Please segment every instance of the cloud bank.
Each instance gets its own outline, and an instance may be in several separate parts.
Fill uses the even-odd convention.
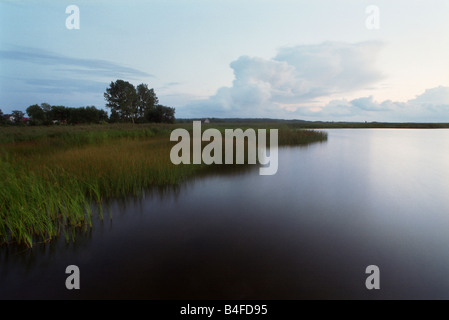
[[[277,55],[271,59],[243,56],[230,64],[235,76],[232,86],[220,88],[209,100],[195,103],[203,108],[209,108],[227,113],[246,114],[272,112],[278,109],[284,109],[294,111],[302,106],[314,104],[321,98],[354,91],[370,85],[382,79],[383,75],[375,68],[376,56],[383,45],[379,42],[367,42],[352,44],[333,42],[327,42],[319,45],[304,45],[280,49]]]
[[[218,89],[215,95],[206,100],[195,101],[179,110],[188,113],[192,116],[245,117],[298,118],[312,120],[374,121],[442,121],[448,110],[449,101],[446,87],[433,88],[405,103],[389,101],[375,102],[372,96],[350,100],[333,100],[333,97],[353,94],[360,90],[369,89],[385,77],[376,65],[378,55],[384,45],[382,42],[371,41],[352,44],[337,42],[327,42],[320,44],[281,48],[273,59],[243,56],[229,64],[234,73],[234,79],[231,87],[223,87]]]
[[[405,102],[387,100],[380,102],[375,101],[372,96],[351,100],[334,100],[324,106],[315,112],[306,112],[302,110],[296,113],[297,116],[308,116],[314,118],[318,118],[345,121],[382,121],[389,122],[393,121],[398,122],[449,122],[449,87],[443,86],[428,89],[423,93]]]

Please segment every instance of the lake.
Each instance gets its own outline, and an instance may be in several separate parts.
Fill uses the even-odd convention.
[[[275,176],[260,176],[257,166],[198,177],[178,187],[148,190],[143,198],[111,201],[103,222],[96,221],[92,230],[77,235],[75,243],[67,244],[63,237],[47,245],[37,245],[31,250],[0,247],[0,299],[314,299],[449,299],[449,130],[403,129],[328,129],[329,141],[301,147],[280,148],[279,153],[279,169]],[[81,290],[66,290],[67,265],[77,265],[81,273]],[[364,271],[368,265],[377,265],[380,271],[380,290],[368,290],[364,284],[368,276]]]

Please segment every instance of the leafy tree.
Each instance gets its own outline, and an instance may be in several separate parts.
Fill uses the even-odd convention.
[[[104,110],[97,110],[98,114],[99,123],[103,123],[108,121],[108,115],[106,111]]]
[[[141,84],[138,85],[136,89],[137,93],[138,102],[137,103],[137,114],[139,118],[143,118],[145,115],[145,113],[155,108],[155,107],[158,103],[158,99],[154,91],[154,89],[149,89],[147,84]]]
[[[0,124],[4,124],[6,122],[5,119],[4,115],[1,109],[0,110]]]
[[[134,123],[147,122],[162,122],[173,123],[175,110],[171,108],[159,105],[159,101],[155,93],[154,89],[150,89],[147,84],[140,84],[135,88],[131,83],[121,80],[116,80],[115,82],[111,82],[109,87],[104,94],[105,99],[107,102],[106,106],[111,109],[111,113],[110,122],[131,121]]]
[[[47,103],[41,103],[41,107],[44,111],[46,113],[50,113],[51,111],[51,105]]]
[[[44,111],[39,105],[35,104],[36,105],[29,106],[26,110],[26,112],[31,119],[31,123],[37,125],[42,124],[45,120],[45,113]]]
[[[98,123],[101,121],[101,117],[100,110],[97,109],[93,106],[89,107],[86,107],[86,116],[89,122],[92,123]]]
[[[60,122],[62,122],[67,121],[67,120],[69,116],[69,108],[67,108],[64,106],[53,106],[51,107],[51,111],[49,114],[51,117],[52,118],[48,120],[56,120]]]
[[[175,121],[175,109],[161,105],[156,105],[155,108],[146,111],[145,118],[148,122],[162,123],[160,122],[169,123],[174,123]]]
[[[157,107],[162,109],[161,114],[162,112],[162,118],[161,122],[166,123],[174,123],[175,121],[175,108],[173,108],[161,105],[158,105]]]
[[[14,121],[14,123],[19,124],[21,123],[23,119],[25,114],[24,113],[24,112],[18,110],[14,110],[13,109],[12,114]]]
[[[68,118],[67,122],[70,124],[78,124],[83,122],[82,112],[82,108],[69,108],[68,111]]]
[[[116,80],[116,82],[111,82],[110,87],[106,89],[106,93],[103,94],[107,102],[106,106],[111,109],[111,112],[114,111],[119,114],[122,120],[127,121],[131,120],[134,124],[137,113],[137,109],[138,99],[136,90],[134,86],[130,83],[126,81],[120,80]]]
[[[97,109],[93,106],[89,107],[84,108],[83,113],[83,120],[88,123],[99,123],[101,120],[100,110]]]
[[[52,109],[51,105],[47,103],[41,103],[41,108],[43,109],[45,116],[44,124],[47,125],[51,125],[52,123],[53,117],[52,112],[51,108]]]
[[[111,123],[115,123],[120,122],[121,119],[119,114],[116,110],[112,110],[111,112],[111,116],[109,118],[109,122]]]
[[[47,120],[51,120],[51,105],[47,103],[41,103],[41,107],[44,111],[45,115],[46,113],[47,119]]]
[[[108,120],[107,112],[103,110],[100,110],[93,106],[88,107],[74,108],[66,108],[66,112],[68,113],[67,122],[70,124],[95,123],[100,123]]]

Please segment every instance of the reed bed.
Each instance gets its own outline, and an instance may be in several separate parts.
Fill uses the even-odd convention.
[[[74,239],[74,231],[78,229],[87,230],[92,227],[93,213],[92,205],[100,206],[97,214],[102,219],[101,205],[105,200],[118,197],[139,196],[146,187],[175,185],[201,172],[207,172],[212,166],[200,165],[173,165],[170,160],[170,150],[175,143],[169,140],[170,132],[181,125],[98,125],[96,126],[62,127],[8,128],[2,128],[0,138],[0,244],[10,244],[14,243],[31,247],[38,242],[47,242],[61,235],[65,236],[67,240]],[[326,140],[327,136],[321,132],[281,128],[279,132],[279,145],[297,145]],[[184,125],[188,130],[192,126]]]

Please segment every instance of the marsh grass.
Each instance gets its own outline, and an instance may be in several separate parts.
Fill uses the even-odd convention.
[[[170,160],[170,151],[175,142],[169,140],[170,132],[181,125],[99,125],[95,126],[35,128],[2,128],[0,139],[0,243],[7,244],[15,243],[32,247],[34,243],[50,241],[56,237],[63,235],[67,241],[75,241],[75,231],[80,230],[88,231],[92,226],[92,219],[103,219],[102,204],[109,199],[131,196],[140,197],[144,189],[155,186],[176,185],[189,178],[199,174],[206,174],[214,166],[200,165],[173,165]],[[327,136],[320,132],[281,128],[279,132],[279,145],[297,145],[326,140]],[[93,205],[98,206],[98,210],[92,210]],[[191,125],[184,128],[191,130]]]

